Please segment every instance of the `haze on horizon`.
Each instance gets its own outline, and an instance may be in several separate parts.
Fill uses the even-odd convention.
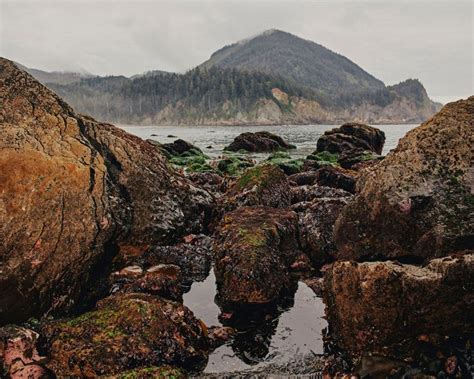
[[[260,33],[268,29],[279,29],[316,42],[350,59],[388,85],[410,78],[417,78],[423,83],[432,99],[445,102],[473,95],[473,5],[471,1],[459,0],[430,1],[426,0],[405,1],[383,0],[283,1],[260,0],[256,1],[206,0],[165,1],[65,0],[0,0],[0,55],[30,67],[50,71],[85,71],[99,75],[133,75],[152,70],[183,72],[205,61],[215,51],[224,46]]]

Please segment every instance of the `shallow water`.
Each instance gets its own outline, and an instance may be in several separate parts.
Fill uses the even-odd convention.
[[[200,148],[208,155],[212,157],[217,157],[221,155],[224,147],[232,142],[235,137],[244,132],[269,131],[282,137],[288,142],[297,146],[297,149],[290,151],[290,154],[296,158],[304,157],[313,152],[316,148],[316,142],[321,135],[326,131],[336,127],[335,125],[312,125],[290,126],[286,125],[272,126],[168,126],[146,126],[118,125],[123,129],[144,139],[153,139],[163,143],[173,142],[175,139],[180,138],[188,141],[194,144]],[[383,154],[394,148],[400,138],[417,125],[377,125],[376,127],[385,132],[386,138]],[[260,159],[269,154],[248,154],[257,159]]]
[[[293,293],[287,295],[271,310],[263,310],[258,314],[248,315],[243,311],[244,318],[237,328],[238,332],[231,341],[215,350],[210,356],[205,373],[229,372],[261,368],[271,364],[285,364],[300,356],[323,353],[322,331],[326,326],[324,315],[324,305],[321,298],[317,297],[311,289],[301,282],[294,285]],[[289,151],[291,155],[298,158],[307,156],[315,150],[317,139],[327,130],[334,128],[334,125],[283,126],[192,126],[174,127],[121,125],[123,129],[144,139],[154,139],[163,143],[171,142],[180,137],[196,145],[212,158],[220,156],[224,147],[230,143],[239,133],[265,130],[270,131],[282,137],[290,143],[296,145],[297,149]],[[198,318],[202,319],[208,326],[221,325],[218,316],[221,311],[215,302],[216,290],[215,277],[212,269],[205,281],[193,283],[189,292],[184,295],[184,304],[190,308]],[[416,125],[376,125],[385,132],[386,138],[383,155],[396,147],[398,140]],[[267,154],[248,154],[253,158],[259,160],[269,155]]]
[[[256,320],[251,317],[244,326],[237,327],[238,333],[231,341],[215,350],[210,356],[205,373],[231,372],[252,369],[257,369],[270,364],[282,364],[301,356],[309,354],[323,354],[322,330],[327,326],[324,316],[324,304],[306,284],[299,282],[295,288],[296,292],[287,295],[274,311],[263,311],[265,316]],[[205,281],[193,283],[190,291],[184,295],[184,304],[194,312],[195,316],[201,319],[209,326],[221,324],[218,318],[221,309],[213,302],[216,295],[215,277],[212,270]]]

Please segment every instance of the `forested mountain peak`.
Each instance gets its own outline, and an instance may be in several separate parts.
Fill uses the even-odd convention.
[[[363,90],[375,90],[384,88],[383,82],[372,76],[347,58],[330,50],[319,44],[280,30],[272,29],[251,38],[226,46],[212,54],[211,58],[201,66],[206,67],[236,68],[242,70],[264,72],[268,74],[281,76],[291,80],[300,85],[311,88],[323,95],[331,97],[350,92],[359,92]]]

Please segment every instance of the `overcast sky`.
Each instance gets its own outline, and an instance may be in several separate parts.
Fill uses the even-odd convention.
[[[272,28],[280,29],[317,42],[332,50],[344,55],[387,84],[393,84],[408,78],[419,78],[433,99],[444,102],[473,95],[473,2],[452,0],[440,1],[427,0],[303,1],[240,0],[236,1],[219,0],[211,1],[191,0],[153,1],[131,0],[125,1],[103,0],[0,0],[0,55],[17,61],[27,66],[47,70],[85,70],[98,75],[115,74],[131,75],[154,69],[182,72],[205,61],[212,52],[225,45]]]

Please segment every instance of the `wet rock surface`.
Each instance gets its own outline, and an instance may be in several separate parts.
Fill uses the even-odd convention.
[[[298,214],[299,222],[298,220],[299,239],[302,249],[309,257],[314,267],[319,267],[333,260],[336,252],[336,247],[333,241],[333,233],[334,225],[341,211],[350,202],[350,197],[346,196],[335,196],[329,197],[314,198],[311,202],[297,204],[292,207]]]
[[[225,215],[216,232],[215,255],[215,269],[219,300],[224,304],[264,304],[277,300],[282,291],[290,285],[289,268],[297,256],[298,249],[297,234],[297,216],[293,211],[262,207],[242,207]]]
[[[183,377],[202,372],[211,350],[216,349],[210,359],[228,360],[230,353],[246,370],[230,375],[321,374],[328,378],[352,374],[362,377],[467,377],[473,373],[473,323],[472,302],[474,261],[472,247],[473,139],[473,98],[448,105],[436,117],[409,133],[385,160],[380,155],[385,139],[383,132],[363,124],[347,124],[325,133],[310,156],[295,159],[285,150],[293,147],[269,132],[245,133],[237,137],[224,155],[212,161],[197,147],[181,139],[168,144],[141,140],[107,124],[77,114],[64,102],[6,60],[0,60],[1,131],[0,179],[0,216],[6,220],[0,227],[0,323],[21,322],[31,316],[47,316],[20,326],[0,327],[0,377],[112,377],[120,378]],[[321,336],[323,303],[314,294],[325,297],[329,327]],[[194,289],[213,299],[197,307],[199,296],[190,302]],[[250,152],[271,151],[267,157],[231,152],[242,149]],[[209,322],[209,329],[183,303]],[[315,345],[319,351],[308,357]],[[285,363],[273,359],[280,354]],[[209,303],[214,313],[208,318]]]
[[[210,237],[203,235],[188,235],[182,243],[171,246],[155,246],[146,251],[137,261],[142,266],[147,268],[161,264],[170,264],[178,266],[181,269],[182,283],[185,289],[189,289],[190,285],[195,281],[203,281],[208,275],[211,267],[213,256],[213,241]]]
[[[407,257],[422,259],[447,255],[453,252],[473,247],[474,241],[474,179],[472,163],[474,159],[474,130],[473,126],[474,114],[474,96],[468,99],[448,104],[430,120],[408,133],[399,143],[398,147],[381,162],[364,172],[357,182],[358,192],[353,202],[344,210],[336,227],[335,236],[338,249],[338,257],[352,259],[400,258]]]
[[[352,197],[352,194],[344,190],[316,184],[317,185],[305,185],[293,187],[291,189],[291,202],[293,205],[295,211],[298,211],[298,209],[304,209],[304,207],[297,204],[298,203],[307,203],[313,200],[321,198],[336,198],[345,197],[349,198]]]
[[[418,266],[390,261],[384,262],[337,262],[327,269],[324,276],[324,299],[327,306],[327,314],[332,333],[341,347],[356,356],[368,351],[384,355],[409,356],[413,353],[413,345],[422,335],[457,336],[474,332],[472,298],[474,287],[474,256],[471,251],[455,256],[435,259],[425,266]]]
[[[111,285],[111,293],[121,292],[128,293],[146,293],[163,297],[164,298],[176,301],[182,301],[183,290],[181,280],[182,282],[180,267],[172,264],[161,264],[150,267],[144,272],[139,266],[134,266],[128,267],[112,274],[110,279]],[[130,275],[130,271],[137,273]]]
[[[253,133],[243,133],[236,137],[232,143],[225,150],[236,152],[240,150],[244,150],[250,152],[265,152],[281,150],[294,148],[294,146],[287,143],[280,137],[274,134],[264,131]]]
[[[152,145],[111,125],[98,123],[90,118],[79,116],[59,98],[9,61],[0,59],[0,96],[2,104],[0,111],[1,154],[0,161],[2,204],[0,210],[2,220],[0,233],[1,237],[0,317],[2,324],[11,321],[17,322],[48,312],[63,312],[75,307],[89,283],[95,280],[96,274],[118,250],[138,249],[147,244],[176,240],[178,236],[202,229],[208,211],[212,205],[212,199],[208,193],[194,186],[186,179],[169,170],[162,157]]]
[[[165,364],[175,365],[191,370],[197,369],[206,363],[208,351],[207,329],[204,324],[195,318],[190,310],[180,304],[147,294],[131,294],[117,294],[99,301],[96,310],[84,314],[74,319],[53,321],[42,326],[40,343],[42,350],[46,352],[50,359],[46,366],[60,376],[89,377],[118,374],[137,367],[159,366]]]
[[[317,171],[318,177],[317,182],[319,185],[332,187],[334,188],[338,188],[351,193],[355,193],[356,183],[357,179],[357,175],[352,171],[343,169],[339,167],[330,166],[326,166],[321,168]]]

